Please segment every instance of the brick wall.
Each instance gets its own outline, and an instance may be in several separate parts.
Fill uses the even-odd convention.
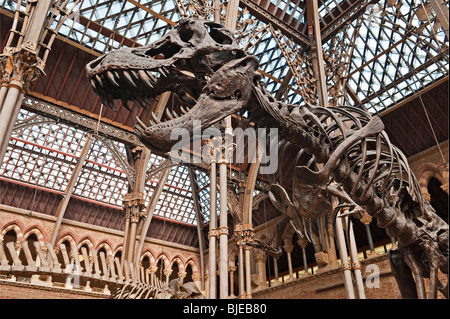
[[[253,293],[253,298],[262,299],[347,299],[344,284],[343,270],[340,268],[319,274],[303,277],[284,284],[258,291]],[[400,298],[400,293],[395,280],[391,272],[388,258],[386,254],[361,261],[361,268],[364,284],[365,282],[365,291],[366,299],[395,299]],[[373,280],[375,274],[374,269],[378,269],[379,279],[377,288],[374,284],[377,281]],[[446,277],[440,274],[441,282],[446,283]],[[438,298],[443,298],[442,294],[438,293]],[[425,280],[426,287],[428,287],[428,280]],[[366,285],[372,284],[371,288]]]
[[[109,296],[98,293],[92,293],[55,287],[46,287],[30,284],[18,282],[11,282],[0,280],[0,299],[105,299]]]

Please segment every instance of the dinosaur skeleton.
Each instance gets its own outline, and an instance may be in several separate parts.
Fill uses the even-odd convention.
[[[390,142],[381,120],[361,108],[349,107],[320,107],[307,104],[301,107],[277,101],[266,91],[256,71],[259,62],[255,57],[246,53],[235,44],[231,33],[221,25],[210,22],[193,19],[184,19],[161,39],[146,47],[121,49],[99,57],[87,65],[87,75],[95,91],[106,105],[113,107],[113,99],[121,99],[127,106],[127,100],[134,99],[146,106],[146,101],[168,90],[174,93],[189,107],[185,114],[160,122],[155,116],[147,125],[138,120],[135,134],[155,153],[166,154],[177,141],[169,139],[171,131],[177,128],[187,129],[192,134],[194,120],[201,121],[201,131],[226,117],[237,112],[247,112],[249,120],[257,127],[279,128],[277,134],[299,149],[299,156],[310,156],[309,164],[296,166],[295,173],[298,186],[293,196],[293,206],[311,208],[302,210],[302,214],[314,213],[313,207],[325,209],[319,215],[328,210],[321,197],[331,192],[330,185],[335,184],[340,195],[351,198],[350,204],[359,205],[375,218],[379,227],[384,228],[389,236],[397,238],[398,247],[390,261],[395,269],[411,269],[415,279],[406,281],[396,277],[402,292],[407,291],[420,298],[426,298],[423,278],[430,278],[429,297],[436,298],[438,289],[448,297],[448,285],[443,288],[437,277],[438,268],[448,275],[448,226],[423,198],[417,181],[410,169],[403,153]]]

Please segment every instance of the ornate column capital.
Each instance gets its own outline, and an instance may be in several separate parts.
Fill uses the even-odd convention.
[[[308,239],[305,237],[303,238],[301,238],[297,240],[297,242],[300,246],[302,248],[306,248],[306,247],[309,243]]]
[[[287,244],[283,245],[283,249],[288,253],[291,253],[293,250],[294,246],[291,244]]]
[[[212,237],[216,237],[216,239],[219,235],[217,228],[211,228],[208,233],[208,240],[212,239],[210,238]]]
[[[200,281],[201,279],[201,274],[199,273],[194,273],[192,276],[193,281]],[[205,277],[206,279],[206,274]]]
[[[219,236],[222,235],[228,235],[229,228],[227,227],[229,226],[221,226],[218,228],[218,232]]]
[[[133,223],[133,222],[137,223],[143,216],[142,210],[143,210],[145,206],[144,193],[140,192],[136,192],[134,193],[129,193],[125,194],[122,204],[125,212],[125,218],[130,218],[131,222]]]
[[[172,274],[173,270],[171,269],[166,269],[163,271],[164,275],[169,276]]]
[[[360,219],[360,220],[363,224],[368,225],[370,224],[373,218],[374,217],[370,216],[364,209],[363,215]]]
[[[235,266],[229,266],[228,269],[229,272],[235,272],[237,269],[237,267]]]
[[[19,89],[22,89],[22,86],[26,89],[39,77],[45,74],[43,61],[37,56],[36,47],[36,43],[31,41],[27,41],[18,47],[6,47],[0,55],[1,75],[1,82],[7,82],[11,83],[13,81],[22,85],[20,85]]]
[[[237,224],[234,233],[236,240],[238,246],[245,245],[246,247],[250,247],[247,244],[253,241],[254,231],[252,224]]]
[[[154,266],[153,267],[149,267],[148,270],[149,273],[152,274],[156,273],[158,269],[158,267]]]

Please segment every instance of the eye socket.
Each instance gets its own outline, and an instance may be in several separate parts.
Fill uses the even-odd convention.
[[[193,34],[193,30],[191,29],[184,28],[180,30],[180,37],[183,42],[187,42],[192,38]]]
[[[228,30],[222,28],[215,24],[206,24],[207,29],[209,34],[213,40],[220,44],[224,45],[228,45],[232,44],[233,40],[232,36],[228,33]]]

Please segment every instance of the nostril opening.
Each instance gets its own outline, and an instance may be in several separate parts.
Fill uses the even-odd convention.
[[[87,68],[88,70],[92,70],[94,69],[104,60],[105,56],[106,55],[103,55],[92,61],[87,64]]]

